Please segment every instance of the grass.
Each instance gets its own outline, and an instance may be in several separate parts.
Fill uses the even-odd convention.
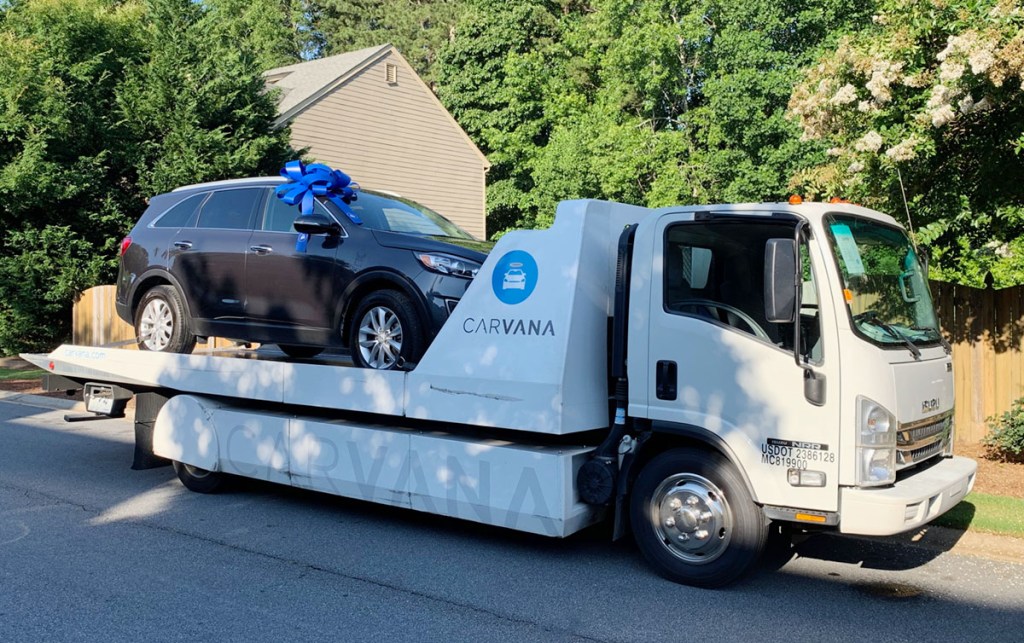
[[[971,493],[960,503],[945,514],[934,521],[936,525],[958,529],[969,529],[977,531],[1008,535],[1024,539],[1024,499],[978,493]]]
[[[34,379],[41,378],[45,373],[45,371],[38,369],[18,369],[0,368],[0,381],[21,380]]]

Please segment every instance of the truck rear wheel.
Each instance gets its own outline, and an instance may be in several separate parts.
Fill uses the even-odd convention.
[[[723,586],[737,579],[751,568],[761,555],[767,535],[766,519],[752,499],[740,475],[725,458],[716,453],[683,447],[665,452],[652,459],[642,470],[633,487],[630,506],[631,525],[638,546],[645,557],[662,576],[679,583],[710,588]]]
[[[218,472],[209,471],[198,467],[177,461],[173,461],[173,468],[179,479],[186,488],[194,492],[203,493],[213,493],[219,490],[222,486],[225,479],[224,475]]]

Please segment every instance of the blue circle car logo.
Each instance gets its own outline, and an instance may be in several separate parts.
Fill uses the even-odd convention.
[[[536,261],[529,253],[521,250],[515,250],[507,253],[499,260],[492,274],[492,288],[497,298],[505,304],[514,305],[525,301],[532,293],[537,283],[538,277],[538,269]]]

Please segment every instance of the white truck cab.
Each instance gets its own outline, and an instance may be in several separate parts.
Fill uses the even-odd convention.
[[[225,473],[257,478],[562,538],[612,514],[616,538],[631,529],[644,556],[667,578],[699,586],[721,586],[741,576],[759,558],[772,523],[869,535],[895,534],[923,525],[959,502],[973,487],[976,463],[952,455],[953,376],[948,346],[940,334],[922,263],[905,231],[891,217],[850,204],[750,204],[650,209],[597,201],[562,202],[550,230],[512,232],[501,239],[419,363],[404,371],[371,371],[333,363],[154,353],[64,345],[49,355],[24,356],[74,386],[84,386],[91,411],[109,413],[111,399],[140,394],[136,419],[137,453],[173,460],[179,477],[192,490],[213,491]]]

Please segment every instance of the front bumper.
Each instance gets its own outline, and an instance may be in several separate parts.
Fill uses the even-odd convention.
[[[976,478],[977,462],[961,456],[946,459],[928,468],[910,475],[888,488],[870,489],[843,487],[840,493],[840,513],[839,530],[843,533],[863,535],[893,535],[916,528],[934,519],[960,502],[973,487]]]

